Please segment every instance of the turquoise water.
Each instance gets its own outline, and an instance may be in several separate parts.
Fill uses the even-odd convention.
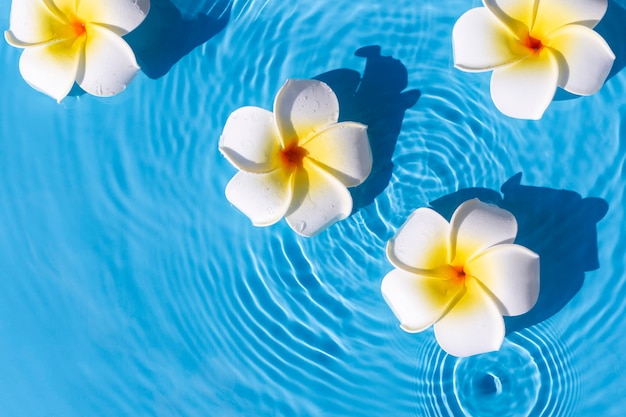
[[[467,74],[452,68],[451,30],[455,20],[478,0],[254,1],[153,0],[153,15],[129,40],[144,69],[123,93],[107,100],[77,93],[60,104],[28,87],[18,74],[19,51],[0,42],[1,79],[0,202],[0,408],[5,416],[622,416],[626,401],[625,273],[626,90],[626,2],[613,2],[598,29],[618,55],[612,75],[599,93],[585,98],[559,94],[540,122],[509,119],[495,109],[488,94],[489,74]],[[387,241],[416,207],[431,205],[447,216],[461,200],[477,196],[513,211],[520,223],[519,241],[541,254],[542,291],[537,310],[507,321],[508,335],[501,352],[460,359],[443,354],[430,330],[417,334],[404,333],[380,293],[381,278],[392,268],[383,253]],[[317,78],[327,81],[340,97],[342,119],[368,122],[374,153],[374,176],[354,192],[355,214],[312,239],[298,237],[283,221],[269,228],[256,228],[224,198],[224,188],[235,171],[216,149],[228,113],[245,104],[271,108],[274,96],[286,78]],[[0,3],[0,24],[7,29],[10,4]]]

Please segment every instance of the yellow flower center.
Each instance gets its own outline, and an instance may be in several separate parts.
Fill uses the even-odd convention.
[[[435,272],[429,286],[426,286],[426,296],[434,306],[451,306],[453,301],[456,304],[456,300],[465,293],[467,286],[467,280],[471,277],[465,273],[463,266],[443,265],[431,271]]]
[[[79,37],[85,34],[86,32],[85,22],[84,22],[77,17],[73,16],[69,18],[69,22],[70,26],[74,33],[76,37]]]
[[[453,275],[452,280],[456,281],[459,283],[464,283],[467,275],[466,274],[463,266],[451,266],[451,267],[453,271]]]
[[[286,169],[291,170],[295,169],[302,166],[303,161],[304,157],[308,154],[308,151],[304,148],[297,146],[297,143],[294,143],[279,151],[279,157],[282,164]]]
[[[522,44],[527,48],[534,54],[539,54],[543,48],[544,46],[540,39],[535,38],[527,34],[526,36],[521,39]]]

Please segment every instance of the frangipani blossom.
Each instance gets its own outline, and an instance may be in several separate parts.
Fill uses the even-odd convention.
[[[274,113],[258,107],[247,106],[235,110],[227,119],[219,144],[220,151],[239,171],[226,186],[226,197],[236,207],[252,220],[254,225],[267,226],[275,223],[284,217],[291,228],[301,235],[311,236],[351,214],[353,202],[347,187],[359,186],[368,176],[372,167],[372,155],[365,125],[353,122],[338,122],[339,108],[337,97],[327,84],[319,81],[290,79],[286,82],[277,94],[274,103]]]
[[[513,215],[507,211],[474,199],[461,204],[454,213],[450,223],[431,208],[419,208],[413,213],[387,246],[387,257],[396,268],[384,277],[381,287],[383,296],[406,332],[420,332],[434,324],[435,337],[442,348],[452,355],[463,357],[498,350],[504,340],[505,330],[503,315],[511,316],[523,314],[530,310],[537,301],[539,289],[539,256],[523,246],[513,244],[517,231],[517,223]]]
[[[615,59],[614,54],[604,39],[592,29],[604,15],[607,9],[607,0],[483,0],[484,7],[470,9],[457,20],[452,33],[455,66],[463,71],[478,72],[493,70],[490,89],[495,106],[503,113],[512,117],[526,119],[540,119],[554,97],[557,85],[569,92],[580,95],[590,95],[598,91],[606,80]]]
[[[139,70],[133,51],[121,36],[136,28],[144,19],[150,8],[150,0],[13,0],[10,17],[10,29],[4,33],[6,41],[13,46],[24,49],[21,56],[19,66],[23,78],[34,88],[60,101],[69,93],[75,82],[85,91],[96,96],[111,96],[123,91]]]

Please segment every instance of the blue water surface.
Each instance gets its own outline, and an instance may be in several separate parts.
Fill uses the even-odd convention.
[[[496,111],[489,95],[489,74],[468,74],[452,68],[451,27],[462,13],[481,4],[478,0],[316,0],[202,0],[153,0],[150,16],[138,30],[127,37],[144,69],[123,93],[111,98],[98,98],[77,92],[60,103],[30,88],[18,74],[19,51],[0,41],[0,415],[13,417],[158,416],[623,416],[626,400],[625,264],[626,148],[626,2],[611,1],[607,15],[597,28],[617,54],[616,64],[605,86],[592,97],[576,97],[560,92],[540,121],[513,120]],[[380,293],[381,278],[391,269],[384,247],[414,208],[431,205],[447,217],[462,200],[477,197],[506,208],[517,216],[520,227],[518,240],[541,255],[542,292],[536,310],[507,321],[507,337],[501,351],[459,360],[443,353],[430,330],[417,334],[404,333]],[[311,239],[299,237],[284,222],[258,229],[224,199],[224,187],[235,172],[216,147],[228,114],[242,105],[271,107],[275,94],[287,78],[316,78],[328,82],[340,98],[342,119],[368,123],[375,158],[372,178],[353,191],[355,214]],[[10,3],[0,2],[0,26],[8,29]]]

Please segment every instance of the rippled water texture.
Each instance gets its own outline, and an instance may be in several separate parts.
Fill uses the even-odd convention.
[[[78,94],[59,103],[29,88],[18,73],[19,51],[1,42],[0,242],[0,414],[14,417],[55,416],[587,416],[622,417],[626,406],[625,272],[626,142],[626,55],[625,4],[613,2],[599,29],[619,57],[609,80],[598,94],[583,98],[560,94],[540,122],[514,120],[497,113],[488,94],[489,74],[465,74],[453,68],[450,36],[453,23],[466,10],[479,4],[478,0],[362,0],[243,0],[239,1],[153,0],[153,14],[129,39],[144,70],[122,94],[107,100]],[[380,280],[391,268],[383,253],[387,241],[415,208],[431,204],[447,216],[462,199],[476,196],[514,211],[520,222],[519,241],[541,254],[542,294],[536,311],[507,321],[508,335],[501,351],[462,360],[443,354],[430,330],[415,335],[403,332],[380,294]],[[271,108],[275,92],[289,78],[319,78],[329,83],[341,99],[341,119],[367,122],[374,151],[374,174],[365,184],[353,190],[355,214],[312,239],[299,238],[283,221],[269,228],[256,228],[224,199],[224,187],[235,171],[216,149],[227,114],[244,104]],[[1,27],[8,27],[9,1],[0,2]]]

